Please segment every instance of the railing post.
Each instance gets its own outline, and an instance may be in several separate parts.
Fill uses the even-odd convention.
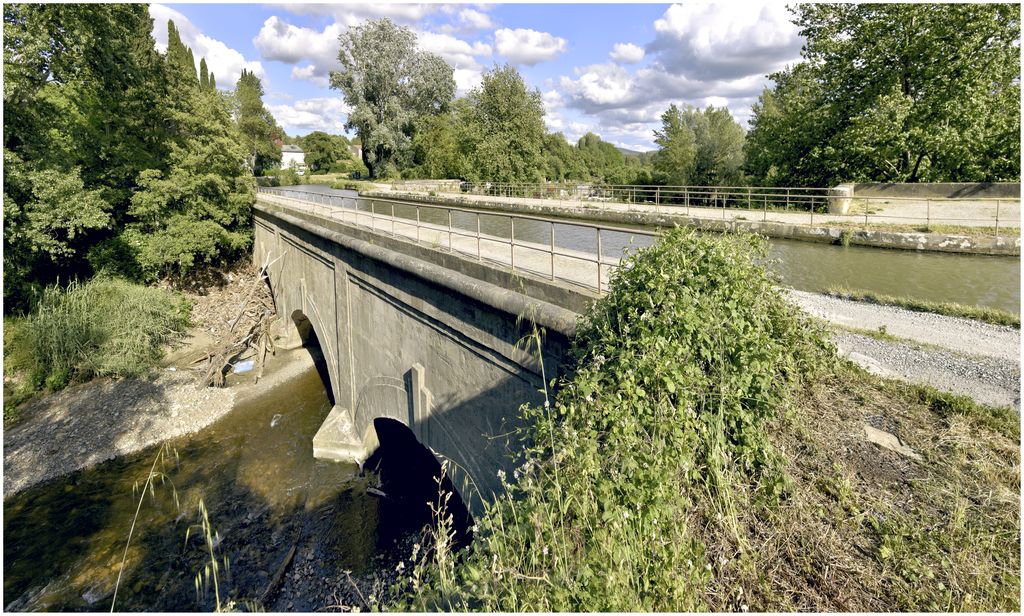
[[[478,261],[482,261],[481,242],[481,230],[480,213],[478,212],[476,213],[477,233],[477,241]]]
[[[790,207],[790,190],[788,187],[786,190],[786,208],[787,212],[789,211]]]
[[[418,245],[421,241],[420,232],[420,225],[421,227],[420,218],[420,207],[418,204],[416,207],[416,240]]]
[[[395,218],[394,207],[394,203],[392,200],[391,205],[391,234],[393,237],[396,235],[395,230]]]
[[[371,230],[375,230],[375,222],[376,218],[375,207],[375,201],[371,199]]]
[[[553,221],[549,223],[550,227],[550,252],[551,274],[551,280],[554,281],[555,279],[555,240],[554,223]]]
[[[930,231],[930,213],[931,199],[927,199],[926,202],[927,206],[926,213],[926,230]]]
[[[448,223],[449,245],[449,251],[454,253],[453,245],[452,222],[452,210],[447,210],[448,214]]]
[[[1000,207],[1001,201],[997,199],[996,204],[995,229],[995,233],[997,240],[999,237],[999,221]]]
[[[601,276],[602,270],[602,250],[601,227],[596,227],[597,255],[597,290],[600,295],[601,292],[602,280]]]
[[[661,204],[660,203],[660,187],[656,187],[656,206]]]
[[[686,209],[686,215],[688,216],[690,215],[689,208],[689,197],[688,190],[685,186],[684,189],[684,198]]]
[[[510,224],[510,266],[512,271],[515,271],[514,255],[515,241],[514,221],[515,219],[511,216],[509,216]]]
[[[763,222],[765,222],[767,218],[767,191],[764,195],[764,205],[763,218]]]

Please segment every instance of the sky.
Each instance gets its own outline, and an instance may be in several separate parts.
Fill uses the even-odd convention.
[[[688,2],[677,4],[481,4],[424,3],[238,4],[176,3],[150,5],[157,49],[166,50],[168,19],[173,19],[186,45],[192,47],[197,62],[204,56],[220,88],[233,88],[243,67],[262,77],[265,92],[264,103],[289,135],[304,135],[316,130],[342,135],[348,110],[339,91],[329,87],[328,72],[338,69],[338,38],[348,27],[385,16],[415,32],[420,50],[436,53],[453,66],[459,96],[479,85],[483,72],[509,62],[518,69],[529,86],[541,92],[548,130],[562,133],[573,143],[589,131],[620,147],[644,151],[656,149],[653,132],[660,126],[660,116],[672,104],[727,106],[736,120],[747,129],[751,107],[768,81],[765,75],[799,61],[803,41],[783,2],[747,1],[743,2]]]

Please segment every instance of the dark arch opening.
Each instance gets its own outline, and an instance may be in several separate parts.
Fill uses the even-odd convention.
[[[296,328],[303,347],[308,351],[324,386],[329,400],[332,406],[336,403],[327,362],[318,338],[310,320],[300,311],[292,312],[291,318]]]
[[[439,487],[437,480],[442,471],[440,464],[432,452],[418,441],[411,429],[399,421],[388,418],[378,418],[373,421],[380,446],[363,466],[379,473],[384,498],[394,506],[381,509],[382,517],[396,516],[386,522],[414,531],[434,522],[434,518],[430,503],[437,505],[441,492],[451,494],[446,505],[447,514],[451,514],[455,536],[453,542],[456,550],[471,542],[472,516],[449,476],[443,477]]]

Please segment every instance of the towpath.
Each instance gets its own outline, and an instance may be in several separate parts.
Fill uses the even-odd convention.
[[[1020,331],[1014,328],[992,325],[974,320],[920,312],[798,291],[788,290],[790,300],[809,314],[832,325],[832,337],[840,353],[873,373],[914,383],[929,385],[939,390],[968,396],[984,404],[1020,408]],[[886,336],[873,336],[856,330],[884,333]]]

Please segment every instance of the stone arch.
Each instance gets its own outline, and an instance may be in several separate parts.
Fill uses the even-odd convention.
[[[293,326],[287,337],[291,343],[291,347],[302,347],[309,351],[322,382],[332,405],[336,404],[336,394],[327,353],[322,344],[322,340],[317,333],[317,329],[310,318],[305,315],[301,310],[295,309],[290,315],[290,319]]]
[[[388,496],[402,499],[415,517],[429,521],[433,515],[428,503],[439,504],[439,491],[453,495],[444,503],[447,513],[451,514],[458,542],[468,539],[472,522],[472,517],[465,499],[468,495],[461,494],[451,479],[453,470],[450,466],[442,474],[442,465],[435,453],[420,440],[411,428],[402,421],[391,417],[378,417],[372,420],[372,428],[380,444],[365,466],[380,470]]]

